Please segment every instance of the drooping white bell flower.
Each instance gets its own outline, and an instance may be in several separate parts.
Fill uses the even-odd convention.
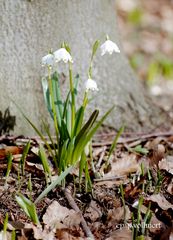
[[[49,54],[45,56],[42,58],[42,66],[46,66],[51,67],[54,65],[54,55],[53,54]]]
[[[69,62],[73,63],[72,57],[71,56],[69,52],[64,48],[61,48],[56,51],[54,53],[55,62],[58,62],[62,60],[62,61],[66,63]]]
[[[93,79],[89,78],[86,82],[85,84],[86,90],[87,91],[91,90],[92,91],[98,91],[99,90],[97,86],[97,84]]]
[[[107,53],[112,54],[114,52],[119,53],[120,51],[120,50],[116,44],[117,43],[115,43],[112,41],[108,39],[101,45],[100,49],[101,47],[101,56],[102,56]]]

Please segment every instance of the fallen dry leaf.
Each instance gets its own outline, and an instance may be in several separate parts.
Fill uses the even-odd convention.
[[[150,200],[157,203],[160,207],[161,208],[164,210],[166,210],[170,208],[173,209],[173,205],[169,203],[161,193],[157,194],[154,194],[146,198],[148,200]]]
[[[111,162],[111,169],[108,173],[103,176],[107,177],[120,176],[134,172],[132,173],[134,173],[140,170],[140,166],[137,161],[137,157],[136,154],[132,153],[131,154],[127,153],[129,154],[123,154],[123,157],[120,159],[115,160]]]
[[[159,144],[155,146],[153,150],[153,154],[150,160],[150,166],[156,166],[154,165],[158,166],[159,162],[165,157],[165,149],[164,145],[160,144]]]
[[[118,222],[124,221],[124,207],[119,207],[117,208],[116,208],[108,210],[108,215],[109,225],[115,226],[115,224],[120,223]],[[131,213],[128,206],[125,206],[125,219],[126,221],[130,219],[131,217]]]
[[[55,228],[60,228],[65,227],[70,228],[68,227],[76,226],[80,224],[81,220],[80,214],[76,212],[72,209],[70,210],[67,208],[60,205],[57,201],[53,201],[49,207],[47,208],[46,212],[43,217],[43,222],[48,226],[46,227]]]
[[[151,222],[150,220],[150,225],[148,225],[152,227],[149,227],[149,231],[152,233],[157,234],[162,231],[163,225],[163,223],[157,219],[155,215],[152,215]]]
[[[91,239],[83,237],[77,236],[73,236],[68,232],[62,229],[63,230],[57,230],[56,235],[57,239],[60,240],[89,240]]]
[[[11,146],[6,146],[5,148],[1,149],[0,150],[0,160],[4,160],[2,159],[6,158],[6,157],[10,152],[12,155],[21,154],[23,151],[23,147]]]
[[[167,157],[163,159],[160,161],[158,167],[159,165],[159,169],[164,169],[171,173],[172,175],[173,173],[173,156],[167,156]]]
[[[117,230],[112,232],[109,237],[104,240],[131,240],[132,238],[132,233],[126,226],[125,228],[121,228]]]
[[[86,219],[90,219],[91,222],[96,222],[102,215],[102,213],[95,201],[92,200],[90,203],[90,204],[84,215],[84,216]]]
[[[35,226],[33,225],[34,238],[36,239],[47,240],[53,240],[57,239],[55,237],[55,233],[52,231],[47,230],[49,229],[42,229],[42,227],[40,226]]]

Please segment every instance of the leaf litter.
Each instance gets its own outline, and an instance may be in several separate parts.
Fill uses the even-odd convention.
[[[173,217],[173,202],[172,198],[173,190],[172,180],[173,166],[173,145],[172,143],[173,133],[160,136],[156,134],[141,139],[140,136],[133,137],[128,137],[124,134],[119,139],[116,149],[110,158],[108,166],[105,165],[110,145],[103,146],[102,142],[111,142],[113,135],[113,131],[109,134],[103,132],[97,135],[93,142],[93,152],[94,164],[99,174],[99,178],[92,177],[93,181],[92,192],[86,193],[83,188],[79,191],[78,185],[72,182],[73,174],[67,178],[66,187],[65,189],[59,186],[54,189],[41,201],[36,204],[37,211],[41,225],[34,225],[27,217],[17,204],[14,197],[19,191],[26,196],[30,194],[27,187],[29,176],[31,176],[32,182],[32,200],[36,199],[46,186],[43,167],[38,156],[39,139],[30,139],[30,147],[25,164],[25,175],[21,176],[20,183],[18,179],[19,160],[28,139],[21,136],[17,137],[9,136],[2,136],[0,140],[0,154],[1,158],[0,171],[1,176],[0,187],[1,192],[0,197],[0,225],[2,230],[6,212],[9,213],[8,229],[7,231],[10,237],[12,229],[16,230],[17,239],[89,239],[132,239],[133,226],[132,223],[132,215],[137,213],[137,206],[142,195],[143,201],[140,211],[141,218],[143,219],[147,212],[149,204],[152,215],[145,239],[171,239],[171,233]],[[7,158],[4,152],[11,152],[13,158],[12,167],[6,188],[4,186]],[[123,186],[124,196],[124,206],[123,204],[122,195],[119,187]],[[54,168],[52,163],[52,175],[55,176]],[[67,193],[66,188],[71,190]],[[92,175],[92,168],[89,173]]]

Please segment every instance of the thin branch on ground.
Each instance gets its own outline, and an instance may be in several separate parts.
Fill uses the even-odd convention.
[[[72,196],[70,189],[66,188],[64,189],[63,190],[64,194],[66,198],[67,199],[69,204],[72,208],[73,209],[77,212],[79,212],[81,216],[81,224],[86,235],[88,237],[92,239],[94,239],[94,237],[85,220],[79,208],[75,202]]]

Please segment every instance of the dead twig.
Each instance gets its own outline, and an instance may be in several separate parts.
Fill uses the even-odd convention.
[[[121,175],[123,176],[115,176],[109,177],[103,178],[105,177],[102,178],[94,179],[95,183],[96,182],[109,181],[118,180],[122,179],[126,177],[126,175]]]
[[[90,239],[94,239],[94,237],[91,231],[87,225],[87,224],[79,208],[75,202],[72,196],[70,189],[66,188],[64,189],[63,190],[64,194],[68,201],[70,206],[77,212],[79,212],[81,216],[81,223],[84,231],[87,237],[92,238]]]
[[[118,139],[118,143],[126,143],[135,141],[140,140],[141,142],[147,140],[149,138],[157,137],[161,136],[165,137],[169,136],[173,136],[173,132],[171,131],[169,132],[162,132],[158,133],[144,134],[143,136],[131,137],[121,137]],[[112,141],[102,141],[100,142],[94,142],[93,141],[92,146],[96,147],[101,146],[107,146],[112,144]]]
[[[104,149],[103,150],[101,154],[97,164],[96,165],[96,169],[98,170],[99,169],[105,155],[105,152],[107,148],[106,146],[102,148]]]
[[[121,134],[122,138],[140,138],[142,136],[154,137],[161,136],[166,136],[173,135],[173,131],[158,132],[154,132],[155,131],[151,132],[147,132],[149,133],[141,132],[125,132]],[[106,133],[96,134],[95,137],[98,138],[110,137],[114,137],[117,132],[112,132],[114,133]]]

